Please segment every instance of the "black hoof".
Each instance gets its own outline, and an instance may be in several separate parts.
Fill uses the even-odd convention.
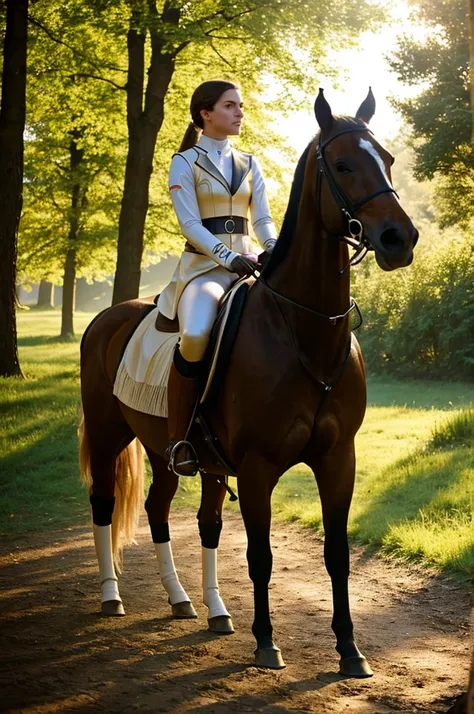
[[[340,667],[339,672],[342,676],[357,678],[367,678],[373,676],[373,672],[364,656],[353,656],[355,657],[341,658],[339,665]]]
[[[101,607],[101,614],[104,616],[116,617],[125,615],[125,611],[122,602],[117,600],[110,600],[102,602]]]
[[[215,616],[217,617],[208,618],[209,631],[219,634],[226,635],[234,634],[235,630],[234,629],[232,620],[230,616]]]
[[[270,648],[258,648],[255,652],[255,666],[260,667],[274,669],[282,669],[286,667],[281,654],[281,651],[278,647],[274,646]]]
[[[197,614],[191,602],[189,601],[182,601],[184,602],[173,604],[171,605],[172,611],[172,616],[177,619],[197,619]]]

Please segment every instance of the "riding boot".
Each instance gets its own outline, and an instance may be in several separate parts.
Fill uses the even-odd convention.
[[[199,393],[199,381],[198,376],[201,363],[189,362],[183,358],[177,347],[171,369],[168,384],[168,429],[170,442],[167,452],[169,459],[169,467],[176,475],[185,476],[195,476],[199,466],[197,456],[193,447],[189,442],[184,440],[186,436]]]

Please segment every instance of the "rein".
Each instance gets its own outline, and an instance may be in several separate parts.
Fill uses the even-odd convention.
[[[297,302],[272,289],[263,278],[261,272],[258,276],[254,274],[254,275],[259,282],[275,296],[291,304],[296,307],[303,309],[318,317],[328,320],[331,325],[335,326],[340,322],[341,322],[355,310],[359,317],[359,324],[352,329],[358,329],[362,324],[363,320],[361,312],[355,300],[351,297],[351,302],[349,308],[342,314],[332,316],[318,311],[303,304]]]

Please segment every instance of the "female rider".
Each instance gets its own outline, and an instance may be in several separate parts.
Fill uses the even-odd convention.
[[[270,215],[263,177],[254,156],[235,150],[227,136],[240,134],[243,115],[241,95],[237,86],[231,82],[216,80],[204,82],[193,93],[190,106],[192,121],[184,136],[179,152],[173,156],[169,174],[169,190],[181,230],[187,241],[174,275],[158,300],[159,315],[173,321],[178,316],[180,340],[175,352],[168,385],[168,415],[170,468],[178,475],[195,475],[198,468],[197,456],[191,444],[184,440],[198,395],[199,375],[212,327],[217,314],[219,300],[237,278],[251,274],[257,261],[248,232],[248,213],[256,235],[264,250],[271,253],[276,241],[276,230]]]

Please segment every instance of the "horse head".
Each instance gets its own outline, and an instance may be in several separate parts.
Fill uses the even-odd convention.
[[[328,232],[337,236],[355,236],[358,240],[374,250],[378,266],[388,271],[409,265],[413,259],[413,251],[418,239],[418,232],[404,210],[392,185],[391,170],[394,158],[375,138],[368,126],[375,112],[375,100],[371,89],[354,117],[334,116],[321,88],[314,107],[320,131],[317,137],[318,175],[318,189],[322,222]]]

